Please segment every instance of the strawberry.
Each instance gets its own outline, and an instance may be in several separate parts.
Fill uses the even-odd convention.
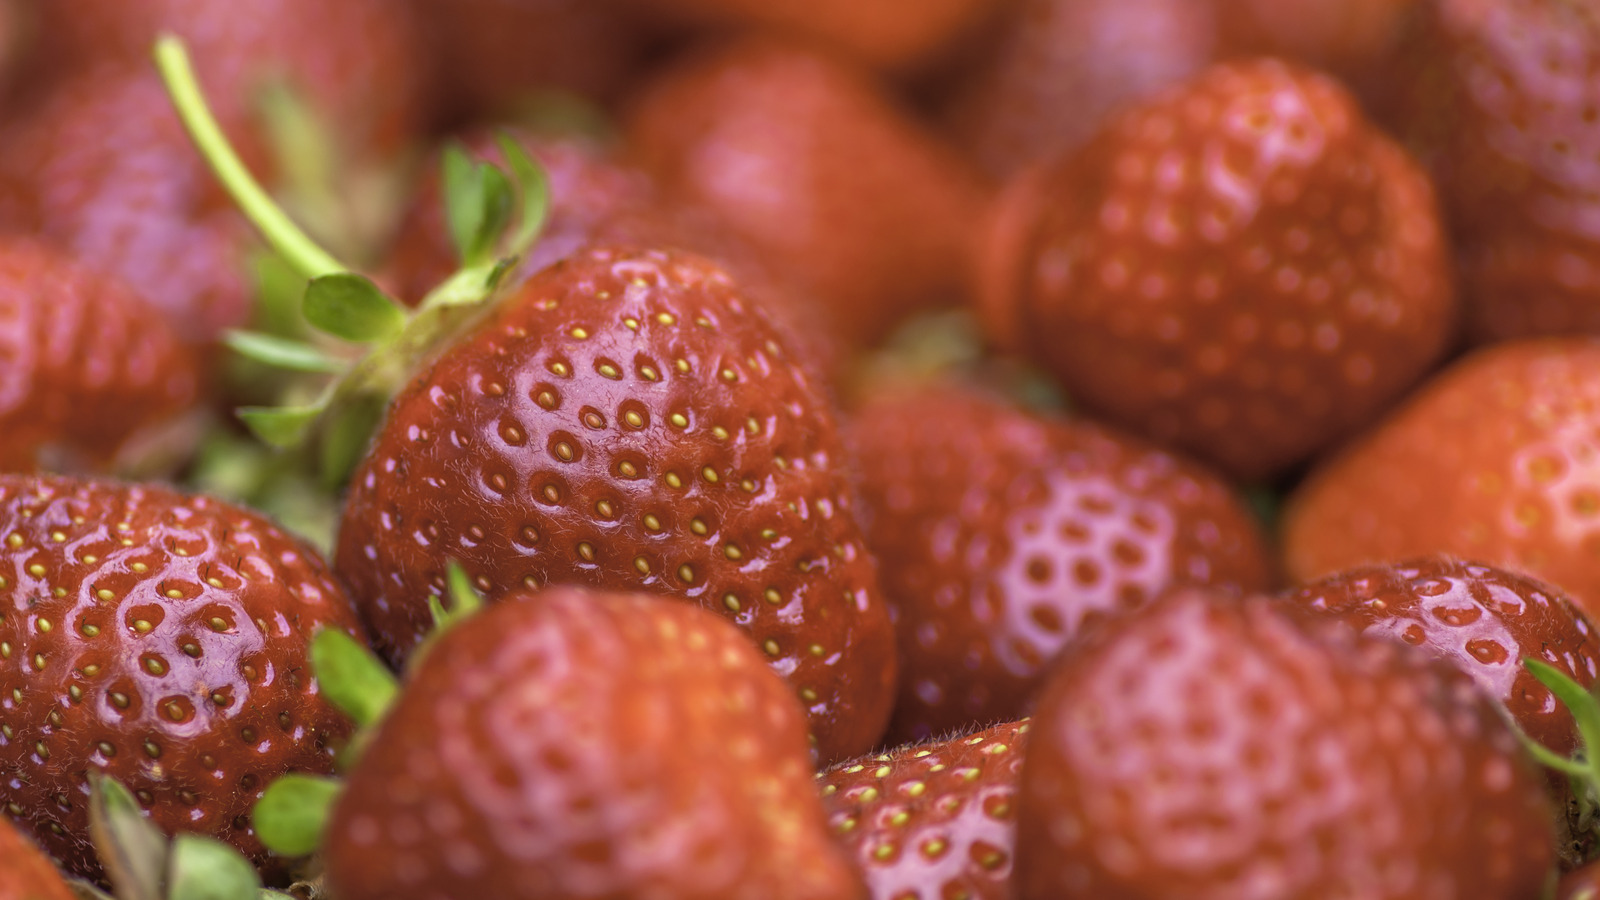
[[[905,746],[880,755],[839,764],[818,775],[833,832],[855,858],[866,879],[872,897],[881,900],[910,897],[964,897],[974,900],[999,900],[1010,897],[1009,881],[1015,837],[1015,796],[1029,725],[1024,719],[938,742]]]
[[[1038,703],[1019,788],[1015,886],[1019,900],[1122,897],[1205,898],[1536,898],[1554,861],[1550,811],[1540,779],[1491,703],[1460,671],[1395,642],[1360,637],[1343,628],[1306,628],[1266,598],[1239,600],[1190,589],[1107,624],[1063,658]]]
[[[411,654],[429,628],[428,595],[442,592],[447,560],[458,559],[491,601],[521,587],[560,583],[664,593],[698,603],[740,624],[805,701],[822,759],[835,760],[869,750],[881,734],[892,697],[895,666],[892,632],[856,519],[831,406],[784,336],[720,268],[688,254],[595,247],[548,268],[509,293],[490,314],[415,375],[394,401],[351,485],[338,539],[335,568],[347,579],[382,652],[395,662]]]
[[[1243,503],[1215,475],[1185,460],[1085,420],[1049,420],[966,388],[937,385],[882,393],[858,412],[852,435],[861,478],[868,546],[879,561],[886,596],[895,615],[901,667],[900,691],[888,740],[912,740],[1021,714],[1056,654],[1090,620],[1140,606],[1172,584],[1187,583],[1254,591],[1269,587],[1269,558],[1259,530]]]
[[[0,231],[38,236],[52,241],[99,270],[119,277],[157,308],[186,341],[209,341],[224,329],[243,324],[250,314],[250,293],[244,274],[248,236],[243,223],[199,160],[154,73],[114,65],[88,70],[52,91],[42,105],[8,126],[6,141],[0,145]]]
[[[787,688],[737,628],[698,608],[652,597],[557,588],[535,595],[521,593],[458,624],[433,645],[376,731],[334,807],[324,847],[330,887],[342,900],[420,900],[437,897],[562,898],[664,897],[846,900],[863,896],[858,876],[827,836],[824,812],[811,777],[804,717]]]
[[[163,487],[3,474],[0,484],[0,705],[0,804],[69,870],[89,878],[100,872],[87,834],[88,770],[105,772],[127,785],[163,830],[201,831],[238,846],[259,863],[267,862],[246,815],[267,782],[290,770],[328,771],[349,724],[324,701],[307,667],[307,640],[321,627],[358,633],[356,610],[315,553],[254,514],[204,497],[188,497]]]
[[[1520,728],[1536,741],[1566,757],[1578,746],[1578,731],[1570,712],[1521,662],[1529,656],[1550,663],[1587,689],[1600,677],[1600,643],[1589,620],[1562,594],[1514,572],[1438,556],[1391,566],[1369,566],[1348,570],[1300,587],[1284,598],[1298,609],[1346,623],[1359,632],[1386,636],[1427,650],[1471,676],[1486,693],[1500,701]]]
[[[1283,517],[1284,556],[1289,575],[1304,581],[1360,565],[1445,553],[1517,570],[1560,588],[1592,616],[1600,609],[1600,581],[1592,561],[1600,545],[1600,495],[1595,486],[1597,461],[1592,437],[1600,420],[1600,345],[1584,339],[1533,339],[1486,348],[1456,363],[1425,385],[1386,420],[1319,467],[1290,495]]]
[[[5,861],[0,867],[0,900],[73,900],[75,895],[49,860],[41,853],[4,817],[0,817],[0,860]]]
[[[1568,0],[1432,0],[1424,4],[1407,52],[1411,73],[1402,92],[1397,124],[1429,162],[1456,233],[1469,335],[1481,343],[1523,336],[1600,331],[1600,230],[1595,223],[1600,211],[1600,132],[1593,126],[1600,101],[1600,11],[1591,3]]]
[[[1326,78],[1278,61],[1223,64],[1123,115],[1080,151],[1056,161],[1032,186],[1034,198],[1009,198],[1023,212],[997,245],[1007,258],[986,262],[985,311],[991,333],[1055,374],[1077,401],[1130,429],[1194,453],[1242,479],[1271,478],[1371,419],[1428,369],[1444,350],[1455,310],[1430,184],[1406,155],[1365,121],[1348,93]]]
[[[828,56],[775,40],[752,38],[707,49],[670,68],[636,97],[625,123],[633,153],[661,185],[667,202],[706,207],[720,215],[735,235],[747,241],[776,276],[819,302],[811,317],[858,345],[878,341],[898,320],[919,309],[956,301],[960,295],[961,252],[980,201],[975,179],[962,160],[894,102],[867,73]]]
[[[1555,896],[1555,900],[1600,900],[1600,861],[1596,861],[1568,873],[1561,878]]]
[[[189,410],[196,402],[200,368],[191,350],[179,342],[172,328],[121,282],[87,270],[54,250],[30,241],[0,237],[0,358],[4,358],[5,387],[0,392],[0,470],[29,470],[43,458],[56,467],[77,460],[90,467],[105,467],[123,446]]]
[[[1297,60],[1338,75],[1358,88],[1388,89],[1376,78],[1400,49],[1404,26],[1428,0],[1210,0],[1215,4],[1221,52],[1230,56],[1273,55]]]

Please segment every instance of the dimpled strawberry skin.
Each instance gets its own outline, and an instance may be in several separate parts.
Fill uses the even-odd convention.
[[[908,745],[877,755],[835,765],[818,776],[833,833],[852,852],[874,898],[965,897],[974,900],[1003,900],[1010,897],[1010,879],[1015,838],[1015,797],[1029,725],[1024,719],[941,741]]]
[[[882,395],[859,410],[851,433],[860,471],[869,547],[878,561],[886,595],[895,614],[901,665],[901,691],[889,732],[890,742],[921,739],[954,729],[1021,715],[1055,655],[1088,621],[1142,605],[1174,583],[1199,584],[1244,591],[1267,589],[1271,562],[1257,524],[1227,484],[1199,466],[1086,420],[1050,420],[964,387],[936,385]]]
[[[1342,628],[1313,631],[1264,598],[1238,600],[1192,590],[1175,593],[1135,615],[1112,621],[1057,668],[1037,707],[1020,785],[1016,882],[1019,900],[1162,898],[1166,900],[1311,900],[1315,898],[1537,898],[1555,857],[1550,813],[1541,778],[1497,712],[1465,674],[1393,641],[1362,638]]]
[[[50,861],[38,850],[4,817],[0,817],[0,859],[5,863],[0,869],[0,900],[73,900],[74,895]]]
[[[832,408],[783,335],[719,268],[688,254],[596,247],[542,272],[507,297],[493,314],[416,377],[396,399],[348,494],[335,565],[347,580],[383,653],[403,660],[431,627],[425,598],[442,590],[446,560],[458,559],[491,600],[519,587],[564,583],[669,594],[717,611],[743,627],[805,702],[824,761],[868,751],[882,734],[895,688],[893,631],[857,521]]]
[[[261,864],[267,861],[247,816],[268,782],[287,771],[331,772],[334,754],[349,732],[348,720],[323,701],[309,669],[308,643],[315,630],[334,627],[358,635],[359,624],[349,599],[314,553],[254,514],[204,497],[188,497],[158,486],[0,475],[0,782],[0,805],[70,871],[92,878],[100,870],[88,836],[86,771],[99,770],[127,785],[162,829],[199,831],[232,843]]]
[[[1587,688],[1600,676],[1600,643],[1589,620],[1562,594],[1538,582],[1507,570],[1440,557],[1394,565],[1355,568],[1301,587],[1284,596],[1295,607],[1344,622],[1363,633],[1384,635],[1430,651],[1473,677],[1484,691],[1501,702],[1524,732],[1551,749],[1569,756],[1579,740],[1570,711],[1521,663],[1525,657],[1537,658],[1559,669]]]
[[[1462,360],[1423,386],[1386,420],[1311,473],[1285,504],[1282,533],[1286,569],[1301,582],[1360,565],[1445,553],[1521,571],[1564,591],[1591,616],[1600,610],[1600,577],[1593,562],[1600,545],[1600,462],[1594,437],[1600,425],[1600,343],[1570,339],[1527,339],[1486,348]]]
[[[1020,276],[994,279],[985,300],[987,324],[997,339],[1024,351],[1059,378],[1076,400],[1139,433],[1206,458],[1240,479],[1269,478],[1366,422],[1426,371],[1446,346],[1456,308],[1431,186],[1405,153],[1365,121],[1351,96],[1329,78],[1273,60],[1220,64],[1123,115],[1081,151],[1050,165],[1038,222],[1021,230]]]
[[[326,856],[331,886],[345,900],[426,900],[437,897],[562,898],[773,898],[777,900],[849,900],[864,897],[857,874],[827,836],[824,811],[813,782],[804,718],[791,693],[737,628],[698,608],[657,597],[554,588],[536,596],[522,592],[458,626],[432,647],[353,771],[330,820]]]

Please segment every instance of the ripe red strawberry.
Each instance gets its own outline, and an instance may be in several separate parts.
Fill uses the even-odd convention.
[[[1600,344],[1581,339],[1537,339],[1489,347],[1461,361],[1426,384],[1390,417],[1312,473],[1289,499],[1283,514],[1283,543],[1288,574],[1303,581],[1371,562],[1392,562],[1441,552],[1509,568],[1557,586],[1593,616],[1600,608],[1600,576],[1593,562],[1600,545],[1600,466],[1594,441],[1600,422]]]
[[[960,292],[961,254],[980,201],[975,179],[961,159],[897,105],[868,74],[828,56],[772,40],[748,39],[707,50],[666,71],[637,98],[626,120],[631,146],[645,169],[657,178],[668,202],[702,206],[719,214],[779,278],[819,301],[812,316],[855,343],[872,343],[911,312],[956,301]]]
[[[87,835],[88,769],[101,770],[128,786],[162,829],[196,831],[228,841],[261,863],[268,862],[246,816],[267,783],[288,771],[328,772],[349,724],[324,701],[307,665],[307,642],[315,630],[330,627],[357,633],[359,626],[351,601],[313,552],[252,513],[207,498],[184,496],[162,487],[0,474],[0,708],[0,805],[69,870],[90,878],[100,870]]]
[[[1361,88],[1379,88],[1376,77],[1400,48],[1403,27],[1425,0],[1210,0],[1215,3],[1221,52],[1235,56],[1260,54],[1280,56],[1300,61],[1331,72]]]
[[[1600,900],[1600,861],[1596,861],[1564,875],[1559,883],[1554,900]]]
[[[1021,208],[1038,214],[1033,223],[1010,223],[1005,260],[990,261],[985,310],[992,333],[1054,373],[1076,400],[1140,433],[1193,452],[1243,479],[1269,478],[1364,424],[1428,369],[1445,347],[1455,308],[1429,182],[1401,150],[1365,122],[1350,95],[1329,79],[1278,61],[1218,65],[1122,116],[1083,150],[1052,165]]]
[[[31,470],[43,459],[56,469],[75,462],[94,469],[108,465],[125,443],[189,410],[198,396],[198,362],[190,349],[180,344],[171,327],[119,281],[88,271],[57,252],[30,241],[0,237],[0,373],[0,470]]]
[[[657,598],[556,588],[537,595],[519,594],[454,627],[428,652],[354,768],[327,829],[325,856],[331,888],[343,900],[423,900],[437,897],[566,898],[670,897],[847,900],[864,896],[858,876],[827,836],[824,811],[812,780],[804,719],[789,690],[736,628],[697,608]]]
[[[0,881],[0,900],[72,900],[75,896],[48,858],[41,853],[4,817],[0,816]]]
[[[888,900],[907,897],[964,897],[970,900],[1003,900],[1010,897],[1010,878],[1015,840],[1015,797],[1029,725],[1021,720],[935,743],[904,746],[883,754],[840,764],[818,775],[832,830],[857,861],[873,897]]]
[[[52,91],[42,105],[6,127],[6,140],[0,144],[0,231],[44,237],[100,270],[119,277],[161,312],[185,340],[210,341],[223,329],[244,324],[251,309],[245,257],[249,234],[190,143],[157,76],[144,63],[137,71],[116,65],[88,70]]]
[[[1570,712],[1521,662],[1529,656],[1551,664],[1588,689],[1600,676],[1600,642],[1591,623],[1565,596],[1534,580],[1507,570],[1437,557],[1391,566],[1370,566],[1348,570],[1301,587],[1285,595],[1289,603],[1316,616],[1342,621],[1361,633],[1387,636],[1425,649],[1469,674],[1488,695],[1500,701],[1523,731],[1558,754],[1569,757],[1578,744],[1577,728]]]
[[[1426,3],[1406,55],[1412,70],[1407,90],[1395,92],[1404,99],[1397,124],[1429,161],[1457,238],[1463,293],[1471,337],[1486,342],[1529,335],[1600,331],[1600,166],[1600,132],[1594,125],[1600,100],[1600,7],[1571,0],[1432,0]]]
[[[1088,621],[1142,605],[1173,584],[1196,584],[1251,591],[1269,587],[1269,556],[1252,516],[1226,483],[1194,464],[1086,420],[1049,420],[954,384],[883,393],[858,411],[852,436],[861,476],[868,546],[879,561],[885,594],[895,615],[901,671],[899,696],[887,740],[898,743],[1021,715],[1057,653]]]
[[[1190,589],[1114,621],[1062,659],[1037,707],[1020,788],[1015,883],[1019,900],[1126,897],[1199,898],[1486,898],[1537,897],[1554,860],[1550,810],[1540,777],[1487,697],[1456,669],[1391,641],[1361,638],[1342,628],[1313,630],[1289,618],[1276,602],[1256,598],[1240,601]]]
[[[395,662],[408,656],[431,626],[427,597],[443,591],[446,562],[458,559],[491,601],[521,587],[564,583],[671,594],[717,611],[742,626],[805,701],[821,757],[830,761],[867,751],[881,735],[892,699],[895,664],[892,632],[857,522],[830,404],[785,337],[720,268],[688,254],[597,247],[568,258],[514,289],[489,316],[413,379],[395,400],[350,490],[338,540],[337,570],[347,579],[382,652]]]

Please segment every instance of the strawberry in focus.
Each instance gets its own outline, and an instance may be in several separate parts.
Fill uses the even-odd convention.
[[[863,897],[858,876],[828,837],[822,805],[812,779],[804,717],[788,689],[739,629],[702,610],[661,598],[556,588],[535,595],[519,593],[450,629],[428,652],[365,750],[334,810],[325,845],[329,884],[342,900],[422,900],[435,897],[562,898],[663,897],[840,900]]]

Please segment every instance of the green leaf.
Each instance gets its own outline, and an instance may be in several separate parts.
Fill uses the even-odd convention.
[[[326,397],[311,405],[296,407],[242,407],[236,411],[236,415],[259,439],[270,445],[283,448],[293,447],[302,442],[311,428],[326,409],[330,398]]]
[[[357,343],[374,343],[390,339],[404,329],[408,319],[407,313],[364,276],[346,272],[328,275],[312,280],[308,286],[303,303],[303,311],[306,318],[314,327],[341,339]]]
[[[316,373],[338,373],[348,367],[345,362],[329,356],[319,348],[304,342],[263,333],[239,330],[229,330],[224,333],[223,340],[228,347],[246,358],[274,367],[293,371]]]
[[[452,143],[443,151],[441,163],[441,180],[447,225],[459,260],[464,263],[468,260],[481,224],[483,210],[482,185],[477,166],[459,144]]]
[[[545,224],[549,207],[550,188],[547,174],[542,166],[528,154],[522,145],[509,134],[501,133],[496,137],[517,187],[516,194],[520,213],[518,229],[512,238],[508,254],[519,256],[535,243]]]
[[[1585,748],[1592,754],[1600,754],[1600,701],[1586,689],[1561,670],[1539,659],[1529,657],[1523,659],[1523,664],[1540,682],[1544,684],[1571,713],[1577,725]]]
[[[146,817],[132,794],[116,780],[96,772],[90,772],[90,833],[101,861],[120,900],[162,900],[162,881],[167,867],[169,847],[166,837]]]
[[[462,566],[455,560],[450,560],[447,565],[447,582],[452,603],[450,614],[452,624],[476,614],[483,607],[483,598],[473,583],[471,578]]]
[[[193,834],[182,834],[174,839],[167,900],[260,900],[261,880],[251,863],[232,847],[212,839]]]
[[[364,456],[372,435],[381,421],[385,410],[385,403],[383,397],[366,395],[342,405],[323,432],[320,450],[321,477],[322,485],[330,490],[336,490],[343,486]]]
[[[309,855],[318,849],[333,805],[343,788],[343,781],[326,777],[289,774],[279,778],[268,787],[252,811],[252,820],[258,836],[266,847],[279,855],[297,857]]]
[[[467,259],[471,262],[478,262],[490,256],[504,231],[512,213],[514,196],[511,182],[499,168],[488,164],[481,164],[479,170],[479,177],[483,187],[483,211],[478,231]]]
[[[351,717],[359,726],[366,727],[378,721],[391,705],[399,690],[397,679],[369,648],[343,632],[333,629],[323,629],[314,636],[310,650],[313,671],[323,693],[333,705]]]

